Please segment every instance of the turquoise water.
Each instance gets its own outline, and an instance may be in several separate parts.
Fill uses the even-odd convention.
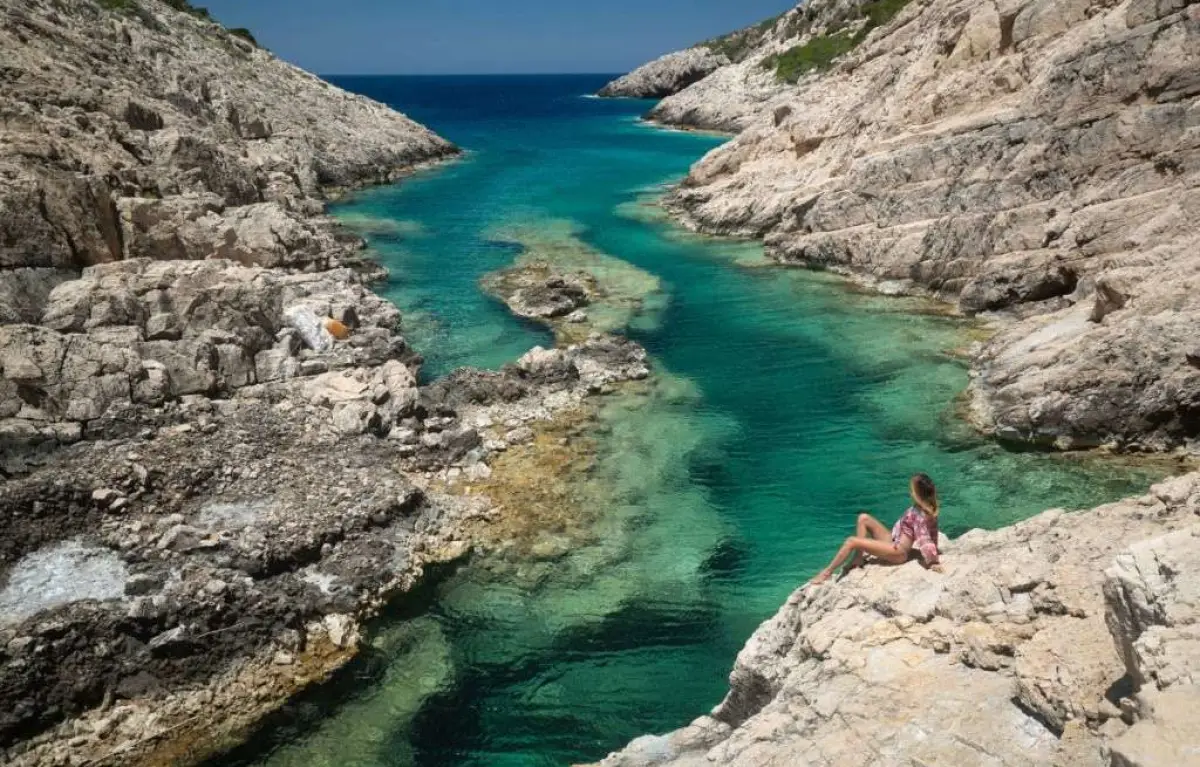
[[[1152,470],[1071,457],[1009,452],[975,438],[953,415],[968,372],[955,351],[970,341],[970,328],[917,301],[860,294],[827,275],[771,268],[753,244],[704,239],[675,230],[649,201],[660,185],[679,176],[719,139],[650,129],[635,122],[647,103],[582,99],[605,78],[354,78],[339,83],[397,106],[470,150],[464,160],[391,188],[363,193],[340,206],[336,214],[363,234],[394,274],[386,293],[404,310],[408,334],[427,355],[426,376],[434,377],[461,365],[495,367],[552,338],[544,329],[516,320],[477,287],[484,273],[507,266],[523,249],[580,248],[616,256],[658,279],[658,291],[624,331],[652,352],[659,376],[649,392],[610,397],[599,413],[597,464],[580,483],[579,496],[596,535],[563,557],[539,561],[481,558],[436,584],[425,607],[380,623],[366,680],[297,705],[298,726],[276,732],[269,765],[455,765],[525,767],[595,760],[639,734],[678,728],[720,701],[734,656],[751,632],[832,554],[862,508],[890,522],[906,507],[906,477],[925,470],[940,483],[946,533],[999,526],[1051,507],[1086,507],[1142,489],[1155,477]]]

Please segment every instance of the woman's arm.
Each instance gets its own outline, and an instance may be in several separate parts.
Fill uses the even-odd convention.
[[[932,522],[921,513],[916,513],[915,528],[917,532],[915,546],[918,550],[925,566],[929,568],[935,568],[939,565],[940,557],[937,545],[936,521]]]
[[[938,566],[940,562],[940,558],[936,543],[926,536],[917,541],[916,546],[926,567],[932,568]]]

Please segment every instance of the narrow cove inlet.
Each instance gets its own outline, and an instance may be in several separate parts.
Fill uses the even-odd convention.
[[[559,513],[576,521],[547,531],[531,549],[481,554],[430,579],[428,587],[372,627],[369,651],[330,687],[302,697],[225,764],[525,767],[594,761],[642,734],[678,728],[720,702],[735,655],[757,625],[828,560],[864,508],[890,524],[907,506],[907,477],[922,470],[939,482],[943,530],[953,537],[973,527],[997,528],[1052,507],[1084,508],[1139,492],[1164,473],[1149,466],[1091,457],[1008,451],[977,436],[955,416],[968,373],[960,354],[982,331],[922,300],[865,294],[829,275],[773,267],[756,244],[702,238],[676,228],[655,204],[656,195],[722,139],[650,128],[637,122],[649,102],[586,99],[607,77],[337,78],[336,84],[398,108],[467,149],[466,158],[390,187],[355,194],[333,211],[392,272],[380,290],[403,310],[406,336],[427,358],[423,373],[431,381],[461,366],[496,368],[553,339],[549,330],[515,317],[481,287],[481,280],[523,256],[582,259],[614,272],[642,298],[633,312],[611,312],[612,327],[646,347],[655,365],[652,380],[601,399],[593,418],[575,436],[587,469],[567,474],[571,504]]]

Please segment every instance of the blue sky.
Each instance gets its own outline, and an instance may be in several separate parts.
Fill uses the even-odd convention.
[[[605,0],[596,3],[573,0],[281,0],[195,0],[229,27],[249,27],[263,45],[305,68],[323,74],[384,74],[621,72],[659,55],[767,18],[794,6],[794,0]]]

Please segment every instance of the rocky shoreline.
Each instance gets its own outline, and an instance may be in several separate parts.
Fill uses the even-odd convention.
[[[417,386],[421,359],[400,334],[400,313],[369,288],[385,274],[324,211],[326,200],[348,189],[386,182],[457,154],[457,148],[383,105],[338,90],[230,33],[184,2],[4,2],[0,42],[17,56],[0,84],[6,131],[0,144],[0,296],[0,513],[6,532],[0,551],[0,753],[5,764],[191,764],[238,743],[262,718],[304,688],[327,679],[357,654],[360,625],[417,584],[428,566],[465,557],[504,502],[464,491],[488,482],[496,458],[617,383],[647,376],[645,352],[627,341],[590,332],[555,350],[536,349],[499,373],[464,370],[427,387]]]
[[[358,652],[360,624],[415,586],[428,566],[460,559],[504,522],[503,455],[538,438],[539,429],[577,417],[588,398],[648,374],[645,352],[608,332],[654,295],[654,283],[566,240],[525,244],[529,259],[486,285],[520,314],[549,322],[562,348],[534,350],[501,372],[462,370],[430,386],[418,386],[420,358],[399,332],[400,313],[369,290],[382,273],[323,211],[330,196],[454,156],[456,148],[385,106],[342,92],[286,64],[175,0],[0,0],[0,45],[17,54],[0,76],[0,324],[0,584],[0,754],[12,765],[193,763],[231,745],[300,689],[327,679]],[[1020,3],[1002,8],[951,0],[913,0],[877,24],[872,2],[832,0],[786,14],[652,114],[666,124],[739,131],[739,137],[698,164],[668,204],[698,231],[762,237],[779,262],[849,271],[901,291],[922,291],[1005,322],[1004,330],[974,351],[973,416],[983,430],[1017,443],[1159,451],[1195,445],[1199,354],[1193,345],[1195,298],[1196,105],[1200,18],[1196,3]],[[732,674],[730,697],[711,715],[668,737],[641,739],[604,764],[933,763],[1184,764],[1195,757],[1197,476],[1187,474],[1139,498],[1074,515],[1055,511],[997,533],[971,533],[950,546],[948,573],[871,568],[819,591],[799,592],[748,644]],[[769,66],[829,35],[859,40],[837,63],[787,84]]]
[[[144,428],[130,438],[83,442],[50,455],[44,467],[5,484],[3,501],[12,519],[9,581],[0,603],[13,610],[45,609],[30,617],[9,612],[1,629],[6,643],[4,730],[12,764],[79,763],[143,764],[193,762],[237,741],[238,734],[311,682],[321,681],[355,655],[359,627],[391,600],[413,588],[427,566],[462,557],[479,536],[466,532],[475,521],[493,514],[503,500],[448,492],[490,479],[493,458],[533,437],[533,430],[619,381],[647,376],[644,353],[630,342],[599,336],[565,350],[535,350],[508,369],[494,373],[464,370],[421,390],[413,387],[410,369],[395,361],[243,389],[230,399],[195,399],[182,404],[174,425]],[[105,580],[88,577],[107,569]],[[85,577],[92,588],[78,592]]]
[[[667,54],[604,86],[596,95],[608,98],[624,97],[628,98],[659,99],[676,93],[708,76],[718,69],[731,63],[727,57],[703,45],[688,50]]]

